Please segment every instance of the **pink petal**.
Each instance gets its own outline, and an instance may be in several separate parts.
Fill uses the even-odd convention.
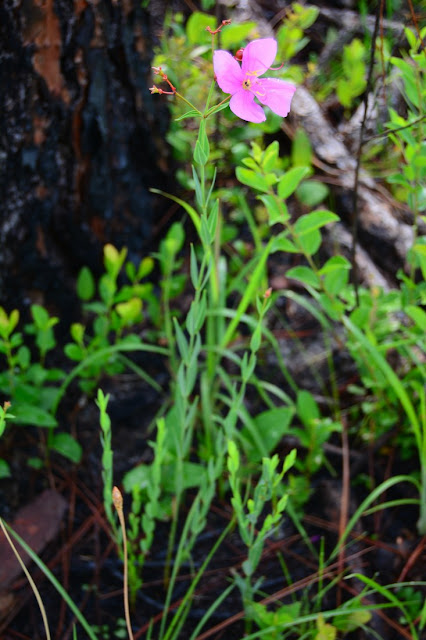
[[[257,76],[262,75],[272,64],[276,56],[277,48],[277,42],[272,38],[265,38],[250,42],[244,50],[242,62],[242,69],[244,76],[248,73],[252,73],[256,72]]]
[[[230,101],[230,107],[234,114],[240,118],[247,121],[257,123],[265,121],[266,117],[262,108],[254,102],[254,95],[249,91],[242,89],[233,95]]]
[[[253,87],[255,95],[261,103],[266,105],[277,114],[283,117],[287,116],[289,112],[292,98],[296,90],[296,86],[288,82],[279,79],[271,78],[260,79]]]
[[[219,87],[226,93],[233,94],[241,89],[244,77],[240,66],[236,59],[228,52],[223,50],[218,50],[214,52],[213,62],[214,70]]]

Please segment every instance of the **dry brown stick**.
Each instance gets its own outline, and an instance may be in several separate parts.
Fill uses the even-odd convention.
[[[408,2],[410,10],[411,17],[419,38],[422,44],[422,47],[424,47],[423,39],[422,39],[420,30],[417,19],[412,2],[412,0],[408,0]]]
[[[397,582],[402,582],[406,579],[407,575],[416,563],[419,558],[423,552],[426,546],[426,536],[423,537],[418,544],[414,550],[410,555],[401,572],[400,576],[398,577]]]

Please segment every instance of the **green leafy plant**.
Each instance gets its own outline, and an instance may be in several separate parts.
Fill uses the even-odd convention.
[[[5,369],[0,372],[0,389],[13,404],[13,417],[7,401],[0,410],[0,438],[11,421],[48,428],[47,449],[59,451],[77,463],[82,450],[67,432],[58,433],[55,415],[73,380],[86,395],[96,393],[101,432],[104,511],[123,562],[125,625],[131,639],[130,609],[145,581],[147,557],[155,550],[159,530],[168,530],[163,578],[164,604],[160,622],[151,613],[147,637],[175,640],[181,637],[199,584],[226,537],[235,528],[246,554],[227,587],[209,605],[189,637],[194,640],[231,593],[239,591],[244,611],[246,638],[331,640],[368,628],[373,610],[391,609],[413,639],[418,640],[426,624],[426,608],[422,605],[423,583],[382,584],[366,575],[348,575],[350,542],[361,519],[384,510],[409,506],[419,508],[418,533],[426,533],[426,481],[425,306],[426,242],[417,232],[424,207],[424,55],[419,38],[407,30],[408,51],[388,61],[399,71],[407,107],[402,115],[391,109],[386,131],[403,164],[402,172],[387,176],[396,196],[408,204],[416,219],[408,271],[399,273],[400,288],[388,292],[360,287],[356,296],[350,280],[352,264],[342,255],[323,256],[322,231],[340,216],[323,206],[330,192],[315,174],[310,143],[304,130],[296,130],[289,157],[283,157],[278,140],[264,144],[263,134],[278,131],[282,117],[273,115],[264,122],[238,128],[228,108],[230,96],[217,95],[209,56],[221,31],[221,47],[236,50],[257,33],[255,23],[217,25],[212,17],[196,11],[185,24],[182,15],[169,18],[155,61],[155,73],[167,88],[152,87],[152,93],[167,94],[173,118],[168,138],[181,165],[178,178],[187,191],[184,195],[162,194],[181,207],[193,228],[190,232],[184,220],[173,221],[155,253],[136,264],[127,260],[127,248],[104,247],[104,271],[97,283],[89,268],[81,269],[76,289],[83,306],[84,318],[73,325],[65,353],[74,365],[68,373],[48,367],[56,345],[54,328],[58,320],[37,304],[31,308],[32,322],[20,331],[18,310],[0,310],[0,351]],[[140,352],[163,357],[170,375],[169,388],[154,421],[146,459],[119,479],[131,500],[126,528],[122,496],[115,487],[109,398],[98,387],[103,377],[132,370],[159,392],[164,389],[131,358]],[[349,514],[349,446],[390,435],[398,453],[418,462],[409,473],[397,473],[371,486],[353,512]],[[277,339],[284,316],[278,305],[285,300],[300,307],[313,318],[325,352],[326,376],[308,362],[309,391],[292,377]],[[342,492],[340,521],[330,549],[321,539],[319,551],[306,527],[308,500],[313,497],[318,474],[337,473],[326,458],[326,446],[342,453]],[[318,569],[294,584],[283,556],[277,556],[287,587],[277,594],[264,593],[262,562],[268,543],[289,519]],[[337,74],[323,90],[336,92],[341,105],[349,111],[365,88],[365,44],[355,39],[343,51]],[[309,42],[305,33],[318,17],[318,8],[292,4],[277,31],[279,57],[287,61]],[[196,547],[206,529],[217,499],[229,522],[198,563]],[[335,370],[334,345],[350,359],[354,379],[341,398]],[[48,569],[15,537],[62,595],[92,639],[95,633]],[[268,286],[272,261],[284,265],[286,285],[274,291]],[[350,578],[363,587],[353,596],[341,586]],[[188,578],[188,586],[180,600],[175,602],[178,580]],[[401,484],[409,492],[404,498],[385,497]],[[301,77],[301,67],[292,66],[285,72],[294,79]],[[0,477],[9,474],[8,465],[0,460]],[[267,356],[271,352],[276,360],[271,373]],[[151,281],[157,263],[158,289]],[[381,598],[380,604],[369,602],[372,594]],[[324,604],[337,593],[335,606]],[[287,339],[297,341],[294,330]]]
[[[73,323],[70,330],[73,341],[65,345],[65,354],[73,361],[81,364],[78,370],[81,388],[89,394],[94,390],[102,374],[113,375],[121,372],[129,366],[141,374],[141,370],[131,364],[119,349],[115,350],[107,349],[112,345],[117,346],[141,342],[134,332],[130,333],[142,320],[143,303],[156,305],[152,283],[142,282],[151,272],[154,266],[153,258],[143,258],[137,268],[132,262],[125,263],[127,251],[124,247],[120,252],[113,245],[109,244],[104,247],[104,260],[105,272],[100,279],[98,285],[99,298],[95,300],[96,285],[91,272],[86,268],[81,269],[77,283],[77,291],[87,313],[92,314],[91,333],[82,323]],[[124,285],[118,282],[123,270],[125,272],[127,281]]]
[[[311,27],[315,22],[319,14],[319,9],[315,6],[303,5],[297,2],[293,2],[287,9],[282,23],[277,30],[276,36],[280,53],[284,60],[290,60],[309,43],[309,37],[305,36],[305,31]]]
[[[337,81],[336,93],[339,100],[343,107],[347,108],[351,107],[355,98],[362,94],[366,87],[366,66],[365,62],[366,52],[363,43],[356,37],[351,43],[343,48],[342,65],[342,75]]]
[[[426,95],[425,86],[426,62],[426,54],[421,43],[426,34],[426,28],[422,31],[418,39],[409,28],[405,28],[405,34],[410,47],[408,52],[404,52],[402,59],[391,55],[390,63],[399,76],[402,83],[401,92],[407,107],[406,115],[401,115],[394,108],[389,108],[390,121],[386,124],[389,137],[396,149],[402,165],[398,162],[398,170],[387,177],[387,182],[394,186],[394,192],[398,199],[406,201],[414,216],[414,242],[408,258],[411,268],[411,278],[413,278],[416,268],[420,268],[424,279],[426,278],[425,237],[418,237],[419,216],[426,210],[426,199],[424,186],[426,178],[426,161],[425,126]]]
[[[0,438],[2,437],[6,427],[6,421],[13,415],[7,412],[11,405],[9,401],[6,401],[0,409]],[[8,464],[4,459],[0,459],[0,479],[3,478],[10,477],[11,473],[10,472],[10,468]]]
[[[230,440],[228,444],[228,454],[227,465],[229,473],[229,481],[232,494],[231,502],[238,524],[240,535],[248,550],[248,556],[242,565],[243,577],[235,573],[235,578],[242,594],[244,607],[249,610],[252,605],[255,594],[260,585],[259,580],[254,586],[253,578],[260,561],[264,544],[267,537],[271,536],[280,522],[287,503],[288,496],[282,484],[285,473],[294,465],[297,451],[293,450],[285,459],[281,471],[277,470],[279,462],[278,455],[262,459],[262,472],[253,492],[253,497],[245,499],[241,492],[241,481],[239,477],[240,465],[240,458],[237,447],[234,441]],[[265,505],[271,500],[271,511],[260,521],[262,514],[264,515]]]
[[[377,398],[382,399],[379,403],[379,414],[383,411],[380,406],[393,412],[393,424],[401,423],[400,408],[402,409],[404,417],[403,421],[411,431],[419,456],[421,472],[421,484],[420,517],[418,523],[419,533],[424,534],[426,525],[425,501],[426,493],[426,416],[425,412],[426,402],[424,388],[426,377],[426,370],[425,365],[419,362],[415,354],[410,354],[410,346],[419,344],[424,351],[425,346],[424,331],[421,337],[414,325],[414,340],[405,338],[386,343],[386,341],[378,342],[376,336],[371,331],[361,330],[352,320],[359,321],[362,316],[363,306],[352,313],[352,318],[344,318],[343,320],[350,336],[349,345],[354,357],[359,364],[362,378],[367,389],[371,390]],[[404,362],[412,362],[414,367],[400,378],[386,360],[386,351],[396,347],[404,356]]]
[[[48,430],[47,449],[56,451],[75,462],[79,461],[81,454],[81,448],[69,434],[56,432],[57,423],[53,411],[59,383],[64,377],[64,373],[61,369],[48,367],[46,360],[48,354],[57,346],[52,328],[58,323],[58,318],[50,317],[47,311],[39,305],[31,305],[32,322],[24,326],[25,333],[34,337],[34,349],[38,354],[38,360],[33,358],[32,351],[24,341],[24,334],[19,330],[19,312],[15,309],[9,314],[0,306],[0,352],[5,358],[7,369],[0,373],[0,389],[13,405],[13,415],[9,421],[22,426],[35,426]],[[33,458],[30,463],[39,467],[44,463],[40,458]]]
[[[51,413],[51,408],[54,400],[56,389],[51,383],[57,382],[63,378],[63,372],[58,369],[50,369],[45,366],[46,354],[56,346],[52,328],[58,322],[57,318],[50,318],[46,310],[38,305],[32,305],[31,310],[33,322],[25,327],[26,333],[34,336],[35,342],[39,355],[39,361],[33,361],[30,349],[24,342],[23,332],[18,330],[19,326],[19,312],[15,309],[8,315],[4,309],[0,307],[0,351],[5,358],[7,369],[0,374],[0,389],[14,404],[15,421],[23,425],[30,424],[41,427],[53,428],[57,423]]]

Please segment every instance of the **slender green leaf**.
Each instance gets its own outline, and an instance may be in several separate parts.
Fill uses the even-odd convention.
[[[52,584],[69,607],[88,635],[93,640],[98,640],[98,639],[91,626],[84,617],[77,606],[70,597],[66,591],[49,569],[39,557],[19,535],[10,527],[5,523],[4,523],[8,531],[30,557]]]
[[[190,110],[177,118],[175,118],[176,123],[177,122],[187,118],[194,117],[201,117],[202,115],[200,111],[193,109]]]
[[[150,192],[159,194],[175,202],[183,207],[190,217],[196,229],[197,233],[200,233],[201,225],[200,217],[195,209],[189,204],[183,200],[171,194],[170,194],[158,189],[152,188],[151,187]]]
[[[399,399],[412,426],[416,440],[416,442],[419,452],[422,451],[422,430],[417,415],[410,398],[401,381],[395,372],[386,360],[378,350],[368,339],[362,331],[352,323],[349,318],[343,316],[342,320],[346,326],[366,352],[371,361],[383,374]]]

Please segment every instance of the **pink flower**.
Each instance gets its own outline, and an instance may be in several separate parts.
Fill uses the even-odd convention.
[[[296,88],[293,84],[274,78],[267,78],[259,79],[271,66],[275,58],[277,50],[277,41],[271,38],[254,40],[243,50],[242,65],[228,52],[223,50],[215,50],[213,60],[214,70],[219,86],[225,93],[231,94],[230,107],[234,114],[244,120],[257,123],[265,121],[266,117],[261,106],[254,101],[254,97],[277,114],[283,117],[288,115],[292,98]]]

